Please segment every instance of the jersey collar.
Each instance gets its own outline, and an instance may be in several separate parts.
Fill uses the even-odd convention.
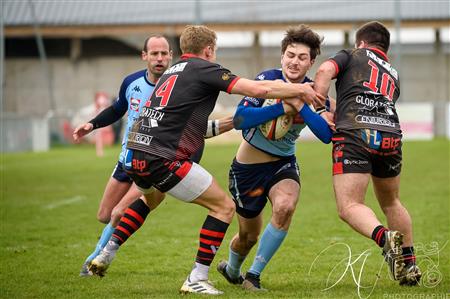
[[[386,54],[387,53],[385,53],[379,49],[375,48],[371,47],[373,48],[367,48],[370,50],[377,53],[382,56],[384,60],[387,60],[385,61],[389,62],[389,60]]]
[[[186,60],[184,59],[193,58],[200,58],[199,56],[191,53],[186,53],[182,55],[181,54],[181,59]]]
[[[150,82],[148,78],[148,70],[146,70],[144,78],[146,82],[150,85],[154,87],[155,85],[155,83]]]

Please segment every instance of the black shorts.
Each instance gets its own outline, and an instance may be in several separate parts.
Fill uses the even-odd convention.
[[[332,158],[333,162],[333,175],[347,173],[369,173],[377,177],[383,178],[394,177],[400,174],[402,165],[402,136],[397,134],[370,129],[357,129],[359,130],[342,131],[335,133],[332,138],[333,144]]]
[[[125,158],[124,169],[136,184],[136,185],[142,189],[149,189],[153,186],[161,192],[166,192],[171,189],[181,181],[187,174],[191,168],[192,164],[191,160],[182,160],[172,161],[137,150],[127,150],[127,154]]]
[[[131,184],[133,182],[131,178],[125,171],[121,162],[118,162],[115,167],[111,176],[115,179],[120,182],[123,182]]]
[[[241,164],[234,159],[229,174],[229,190],[236,205],[236,212],[241,216],[245,218],[253,218],[259,215],[267,203],[267,199],[269,191],[273,185],[284,179],[292,179],[299,183],[300,182],[299,171],[295,156],[291,156],[277,161],[265,163],[251,164]]]

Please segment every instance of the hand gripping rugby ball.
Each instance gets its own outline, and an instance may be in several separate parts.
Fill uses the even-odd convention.
[[[292,125],[294,117],[286,114],[284,114],[263,124],[259,125],[260,130],[264,137],[270,140],[276,140],[281,138],[288,132]],[[276,104],[281,102],[281,99],[266,99],[262,107]]]

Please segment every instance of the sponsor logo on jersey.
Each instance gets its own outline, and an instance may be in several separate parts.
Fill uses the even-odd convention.
[[[229,80],[230,78],[230,77],[229,73],[223,73],[222,76],[222,80],[225,81]]]
[[[130,131],[128,141],[133,142],[139,144],[145,145],[149,145],[150,144],[153,137],[153,136],[148,135],[139,133],[131,132]]]
[[[370,98],[374,95],[370,93],[366,93],[366,96],[358,95],[355,99],[356,103],[366,106],[366,107],[360,108],[362,109],[360,110],[365,110],[371,112],[384,115],[394,115],[393,108],[394,110],[394,106],[392,102],[388,101],[385,97],[380,94],[375,94],[375,98]],[[379,101],[381,95],[384,101]],[[369,106],[371,108],[365,108]]]
[[[265,80],[265,75],[263,74],[259,74],[261,75],[257,76],[257,79],[260,80]]]
[[[149,128],[158,127],[158,121],[162,120],[164,116],[164,112],[160,111],[158,111],[155,107],[155,109],[148,107],[143,107],[142,111],[140,115],[141,117],[145,117],[146,119],[142,122],[141,126]]]
[[[131,89],[136,92],[139,92],[140,94],[141,90],[140,87],[137,85],[133,87],[135,88]]]
[[[161,121],[164,116],[164,112],[148,107],[143,107],[143,109],[140,116],[146,117],[150,119],[155,119],[153,120]]]
[[[246,97],[248,96],[244,97],[245,102],[244,103],[245,107],[246,106],[249,104],[246,102],[249,102],[255,105],[256,106],[260,106],[262,102],[262,101],[256,98],[250,97]]]
[[[170,74],[178,72],[182,72],[186,66],[188,62],[184,62],[175,65],[171,67],[164,72],[164,74]]]
[[[379,117],[371,116],[358,115],[355,117],[355,121],[359,123],[369,124],[378,125],[382,126],[395,127],[395,123],[391,122],[390,120]]]
[[[133,111],[139,111],[139,107],[141,100],[139,99],[131,98],[130,101],[130,109]]]
[[[391,108],[386,106],[385,107],[381,107],[375,106],[370,108],[364,107],[359,110],[367,111],[371,113],[372,113],[379,115],[384,115],[388,116],[390,115],[394,115],[394,114]]]

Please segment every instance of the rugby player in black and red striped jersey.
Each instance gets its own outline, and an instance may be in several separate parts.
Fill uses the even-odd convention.
[[[200,205],[208,209],[209,213],[200,231],[200,242],[194,267],[181,288],[181,293],[199,293],[217,295],[223,293],[211,285],[208,279],[209,267],[222,241],[235,212],[235,204],[227,194],[218,184],[211,174],[190,159],[191,155],[203,146],[208,117],[214,107],[220,91],[260,98],[281,98],[298,111],[303,102],[308,104],[323,97],[314,91],[311,84],[295,84],[278,81],[256,81],[238,77],[215,62],[216,56],[216,33],[205,26],[187,26],[180,37],[180,44],[183,55],[180,60],[167,70],[159,80],[150,99],[146,103],[129,134],[126,157],[123,165],[147,200],[151,200],[150,194],[156,189],[165,192],[183,201]],[[111,262],[120,244],[140,226],[140,219],[144,219],[149,209],[130,209],[130,215],[126,212],[109,242],[100,255],[92,261],[92,270],[95,274],[102,275]]]
[[[389,265],[393,278],[400,281],[400,285],[416,285],[421,277],[421,273],[415,262],[411,217],[399,199],[400,174],[402,162],[402,134],[395,104],[400,94],[399,76],[397,71],[389,62],[387,54],[390,42],[390,33],[384,25],[378,22],[370,22],[357,29],[355,49],[343,50],[320,66],[316,75],[314,89],[324,95],[328,94],[331,80],[336,78],[336,111],[334,116],[336,131],[333,136],[333,181],[338,212],[340,217],[359,233],[374,240],[383,250],[383,254]],[[388,228],[383,226],[371,209],[364,204],[364,200],[370,178],[380,206],[387,219]]]

